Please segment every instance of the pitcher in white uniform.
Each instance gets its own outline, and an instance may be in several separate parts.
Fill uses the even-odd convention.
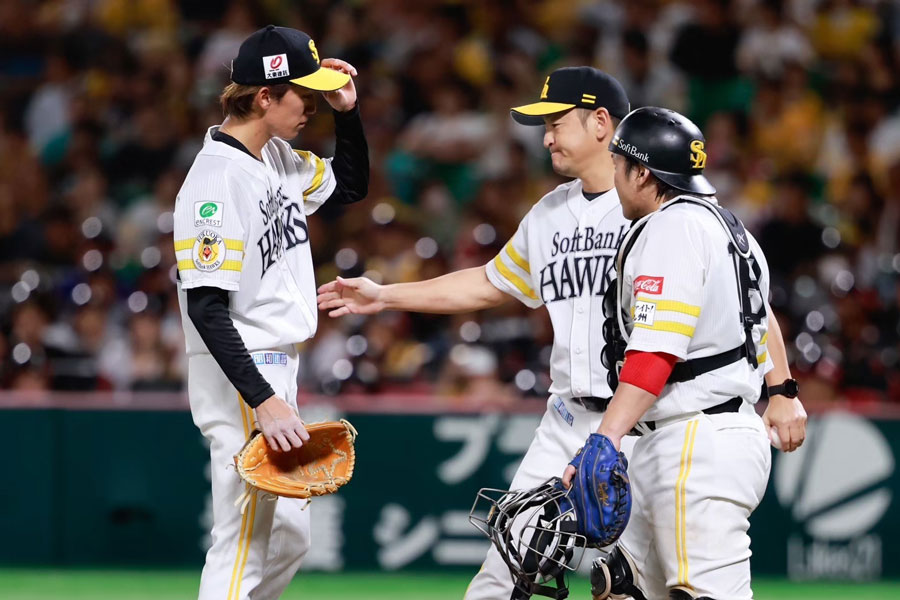
[[[618,332],[626,342],[617,389],[597,433],[607,435],[618,448],[627,434],[638,436],[631,449],[629,471],[634,504],[630,521],[614,552],[592,566],[592,585],[595,598],[746,600],[751,599],[749,517],[765,493],[771,463],[767,425],[753,409],[766,383],[770,400],[767,422],[777,413],[778,433],[787,451],[803,443],[806,416],[789,373],[778,326],[768,310],[769,275],[764,253],[743,225],[714,198],[715,189],[703,175],[706,160],[705,140],[697,126],[672,110],[649,107],[633,111],[621,122],[610,145],[615,165],[615,181],[626,217],[636,220],[617,253],[617,306],[613,308],[616,326],[592,332],[609,338]],[[565,469],[564,481],[570,481],[575,469]]]
[[[314,335],[317,324],[314,276],[306,217],[327,201],[350,203],[364,198],[368,184],[368,152],[351,75],[357,74],[352,66],[335,58],[320,62],[314,42],[304,32],[270,25],[245,39],[232,65],[231,82],[221,96],[226,121],[210,129],[176,199],[174,241],[178,264],[178,292],[189,360],[188,390],[193,420],[209,443],[213,509],[212,539],[201,578],[200,600],[277,599],[292,578],[309,546],[309,514],[305,501],[285,498],[267,502],[254,496],[244,511],[234,503],[246,490],[231,462],[254,428],[260,428],[274,451],[299,447],[309,438],[296,408],[298,344]],[[337,143],[334,159],[323,159],[288,145],[316,110],[316,91],[320,91],[334,110]]]

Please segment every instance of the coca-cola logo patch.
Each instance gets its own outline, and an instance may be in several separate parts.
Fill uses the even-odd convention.
[[[635,296],[640,293],[659,295],[662,293],[664,277],[640,276],[633,281],[634,292]]]

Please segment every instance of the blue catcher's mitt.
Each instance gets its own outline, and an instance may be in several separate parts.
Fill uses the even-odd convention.
[[[584,535],[590,545],[599,547],[612,544],[619,538],[628,522],[631,510],[631,493],[627,470],[627,461],[623,453],[617,451],[610,439],[605,436],[596,433],[590,435],[584,446],[576,455],[570,463],[576,470],[569,498],[575,507],[578,533]]]

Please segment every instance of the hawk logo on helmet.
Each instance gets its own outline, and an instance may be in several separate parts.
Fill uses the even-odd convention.
[[[690,145],[691,152],[690,159],[692,162],[693,168],[698,169],[704,169],[706,164],[707,156],[706,152],[704,150],[704,142],[701,140],[693,140]]]

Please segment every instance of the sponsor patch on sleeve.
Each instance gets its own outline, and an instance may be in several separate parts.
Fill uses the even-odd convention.
[[[218,269],[224,264],[226,253],[225,243],[219,233],[211,230],[204,230],[197,237],[194,243],[192,254],[194,264],[197,269],[204,272],[210,272]]]
[[[194,225],[198,227],[204,226],[211,227],[221,227],[223,222],[222,217],[224,210],[224,203],[215,201],[204,201],[202,202],[195,202],[194,207]]]
[[[653,325],[655,316],[656,303],[643,301],[640,301],[635,304],[634,311],[634,320],[633,318],[634,324]]]
[[[633,285],[635,297],[640,293],[659,295],[662,293],[664,278],[662,277],[646,276],[640,276],[635,279]]]

